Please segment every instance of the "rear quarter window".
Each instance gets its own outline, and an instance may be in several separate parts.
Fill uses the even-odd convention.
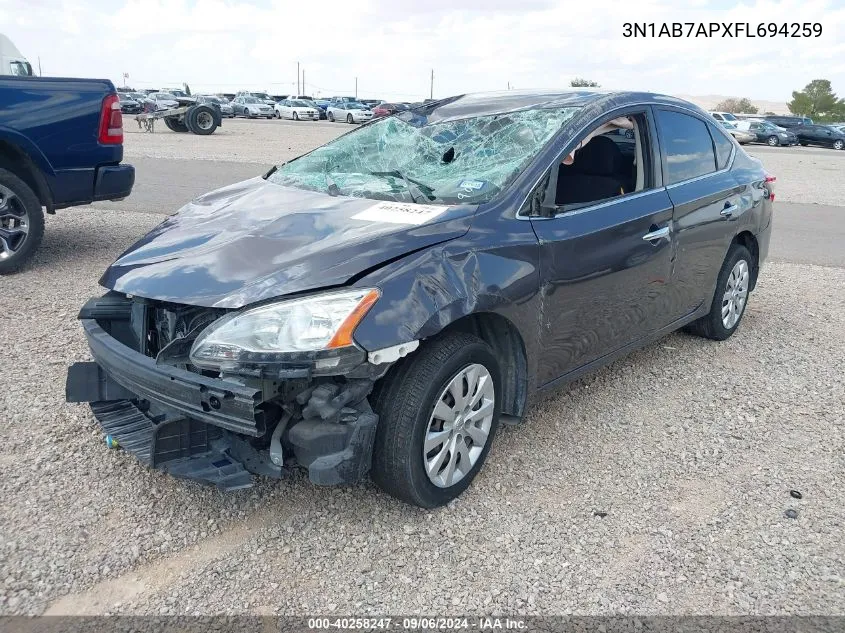
[[[714,144],[706,123],[698,118],[680,112],[657,109],[655,113],[663,146],[664,174],[665,184],[669,185],[712,173],[717,169],[716,154],[714,150]]]
[[[709,126],[710,131],[716,152],[717,168],[721,170],[727,166],[733,147],[733,143],[731,139],[727,138],[725,134],[719,130],[717,126]]]

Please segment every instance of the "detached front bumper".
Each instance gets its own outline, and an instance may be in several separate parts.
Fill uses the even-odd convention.
[[[368,474],[377,420],[366,400],[373,381],[357,380],[334,383],[327,377],[318,385],[303,379],[281,399],[283,387],[274,382],[207,377],[173,365],[163,364],[124,344],[105,330],[130,319],[129,300],[107,296],[89,301],[83,309],[80,318],[94,361],[76,363],[69,368],[66,383],[67,402],[89,402],[93,413],[107,435],[107,444],[124,448],[148,466],[225,489],[251,487],[254,474],[280,478],[286,476],[291,462],[308,469],[310,480],[323,485],[355,483]],[[262,388],[265,384],[272,393],[266,394]]]

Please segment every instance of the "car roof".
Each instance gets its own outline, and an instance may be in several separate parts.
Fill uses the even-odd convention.
[[[499,114],[519,110],[571,107],[579,107],[604,101],[607,107],[639,104],[674,105],[693,110],[703,115],[707,115],[706,111],[688,101],[656,93],[645,92],[573,88],[573,89],[554,91],[530,91],[510,90],[494,92],[471,93],[439,100],[432,103],[424,104],[422,108],[437,108],[438,118],[466,118]]]

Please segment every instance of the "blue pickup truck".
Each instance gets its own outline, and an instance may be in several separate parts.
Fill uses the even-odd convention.
[[[37,249],[44,231],[44,210],[52,215],[57,209],[105,200],[120,200],[130,195],[136,173],[131,165],[123,164],[123,128],[120,101],[113,84],[109,80],[0,76],[0,274],[16,271]]]

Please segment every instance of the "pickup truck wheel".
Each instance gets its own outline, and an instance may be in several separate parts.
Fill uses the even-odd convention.
[[[13,173],[4,169],[0,169],[0,274],[16,272],[32,255],[42,240],[44,228],[44,217],[40,201],[30,187]]]
[[[212,135],[217,128],[217,121],[214,110],[210,107],[205,105],[199,105],[190,108],[186,114],[185,122],[189,130],[195,134],[200,135]]]
[[[734,243],[729,250],[719,274],[710,312],[705,316],[688,325],[686,329],[691,333],[713,340],[722,341],[730,337],[737,329],[745,310],[750,290],[752,258],[746,247]]]
[[[389,494],[411,504],[426,508],[441,506],[455,498],[468,487],[486,459],[497,428],[500,410],[501,377],[497,361],[490,347],[478,337],[463,333],[450,333],[428,340],[418,352],[399,361],[377,385],[371,400],[375,412],[379,414],[371,475],[376,484]]]
[[[176,118],[172,117],[165,117],[164,122],[167,128],[174,132],[179,133],[186,133],[190,131],[187,125],[184,123],[179,122]]]

